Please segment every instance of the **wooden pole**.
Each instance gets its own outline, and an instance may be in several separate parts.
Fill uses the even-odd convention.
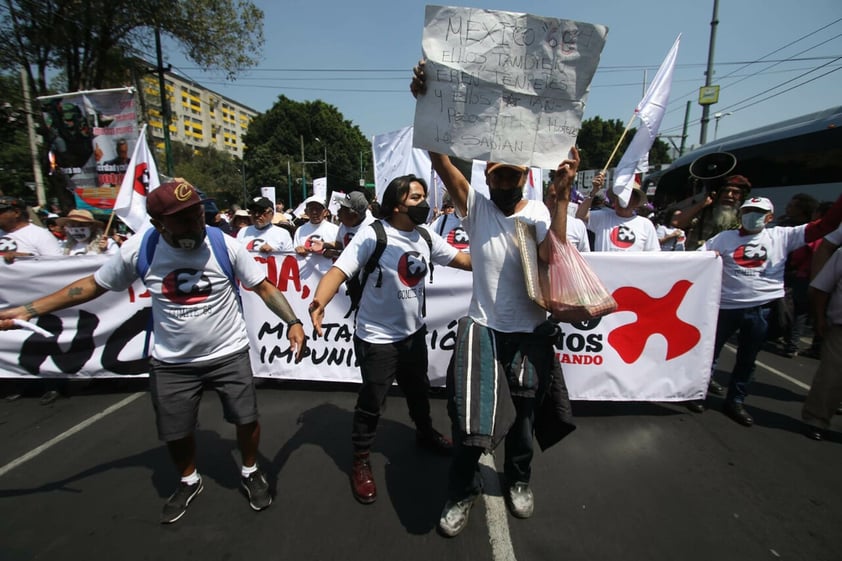
[[[620,138],[614,148],[605,165],[602,170],[602,173],[605,174],[611,162],[616,154],[626,135],[630,129],[633,122],[637,115],[636,111],[632,116],[625,128]]]

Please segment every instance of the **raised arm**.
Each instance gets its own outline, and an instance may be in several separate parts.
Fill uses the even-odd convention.
[[[572,185],[577,173],[580,160],[577,148],[573,147],[571,151],[571,158],[565,160],[557,167],[548,195],[548,202],[551,206],[551,219],[550,230],[562,241],[566,240],[567,218],[567,213]],[[551,242],[548,235],[538,246],[538,255],[541,260],[548,263],[550,255]]]
[[[469,182],[450,160],[449,156],[431,152],[429,154],[432,162],[433,168],[442,180],[452,199],[455,207],[463,217],[467,215],[467,199],[470,186]],[[413,69],[413,78],[410,85],[410,91],[415,98],[426,93],[425,61],[421,60]]]
[[[602,189],[605,179],[605,174],[602,172],[598,172],[594,177],[592,181],[592,187],[590,195],[583,200],[579,205],[577,209],[576,217],[580,219],[587,224],[589,219],[589,213],[594,196]]]
[[[100,286],[95,282],[93,274],[80,279],[49,295],[20,306],[0,310],[0,329],[5,330],[18,328],[14,324],[13,319],[29,320],[34,317],[85,303],[98,297],[105,293],[107,289]]]

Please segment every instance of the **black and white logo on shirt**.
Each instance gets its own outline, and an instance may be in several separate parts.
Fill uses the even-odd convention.
[[[162,292],[165,297],[176,304],[183,305],[189,305],[198,304],[206,300],[211,293],[212,289],[210,280],[204,272],[193,269],[176,269],[170,273],[163,279],[162,288]]]
[[[402,283],[409,287],[414,287],[426,276],[428,268],[425,258],[418,252],[414,251],[403,253],[398,263],[398,275]]]

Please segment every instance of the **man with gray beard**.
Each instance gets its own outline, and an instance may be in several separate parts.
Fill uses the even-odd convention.
[[[747,178],[741,175],[734,175],[726,178],[724,183],[719,190],[708,193],[704,199],[688,208],[680,211],[676,215],[676,227],[687,231],[686,251],[696,250],[708,240],[720,232],[738,228],[740,224],[738,209],[751,189],[751,184]]]

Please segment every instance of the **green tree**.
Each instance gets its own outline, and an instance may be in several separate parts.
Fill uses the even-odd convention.
[[[624,123],[617,119],[605,120],[597,116],[583,121],[577,140],[581,158],[580,170],[596,169],[601,169],[605,166],[625,127]],[[660,139],[656,139],[650,151],[649,162],[651,166],[662,164],[670,161],[668,156],[669,146]],[[609,167],[615,167],[637,131],[632,127],[627,133],[620,147],[611,162]]]
[[[96,0],[5,0],[0,9],[0,69],[24,69],[33,98],[53,93],[48,77],[53,76],[61,81],[60,90],[73,91],[104,88],[137,83],[136,76],[148,70],[142,59],[147,52],[154,52],[156,31],[171,38],[187,57],[201,67],[223,69],[231,79],[241,70],[257,64],[263,44],[263,12],[247,0]],[[55,196],[65,195],[60,178],[52,177],[48,182]],[[36,111],[40,124],[44,126],[43,117]],[[43,153],[40,161],[47,161]]]
[[[0,192],[7,195],[19,196],[31,201],[34,197],[34,193],[26,187],[26,183],[33,182],[34,178],[27,134],[26,119],[26,109],[24,105],[19,74],[12,75],[0,75]]]
[[[190,59],[203,68],[222,68],[233,78],[240,70],[257,64],[263,44],[263,12],[248,0],[87,0],[5,0],[5,12],[0,19],[0,65],[7,68],[26,68],[34,96],[48,94],[48,71],[63,72],[68,92],[130,83],[126,70],[132,66],[131,59],[145,52],[154,52],[154,30],[171,37]]]
[[[296,102],[282,95],[270,109],[253,120],[244,139],[246,147],[244,156],[248,186],[275,186],[278,198],[288,203],[289,190],[287,186],[292,185],[293,204],[298,204],[302,199],[302,177],[306,172],[307,184],[307,195],[312,194],[312,178],[324,176],[324,160],[327,155],[327,182],[329,191],[351,191],[359,188],[361,154],[367,155],[371,153],[370,143],[356,125],[344,118],[337,108],[320,100],[304,102]],[[302,143],[303,147],[303,161],[312,163],[302,165]]]
[[[172,142],[171,146],[173,158],[175,176],[184,178],[201,190],[209,197],[213,197],[220,208],[230,207],[233,203],[242,204],[243,185],[240,160],[233,157],[228,154],[213,147],[197,148],[178,142]],[[163,153],[156,153],[156,162],[161,162],[165,159]]]

